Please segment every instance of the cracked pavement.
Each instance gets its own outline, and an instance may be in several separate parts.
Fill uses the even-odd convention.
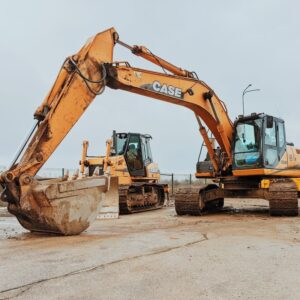
[[[288,299],[297,299],[300,291],[299,277],[300,267],[300,229],[299,218],[272,218],[268,216],[267,207],[261,202],[253,202],[250,209],[242,203],[237,206],[236,202],[228,200],[226,204],[229,209],[223,212],[199,217],[177,217],[173,207],[147,213],[124,216],[117,220],[98,220],[82,235],[69,237],[47,236],[27,233],[17,222],[15,218],[7,217],[0,218],[0,255],[1,259],[0,270],[0,299],[81,299],[85,297],[89,299],[197,299],[237,299],[241,298]]]

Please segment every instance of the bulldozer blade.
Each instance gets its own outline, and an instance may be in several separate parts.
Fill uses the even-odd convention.
[[[119,186],[118,177],[110,177],[110,183],[108,191],[104,194],[101,195],[102,199],[100,203],[100,208],[98,212],[97,219],[114,219],[119,217]]]
[[[76,235],[88,228],[91,223],[95,220],[98,212],[101,200],[101,194],[107,191],[109,184],[109,177],[105,176],[93,176],[93,177],[64,181],[60,179],[42,180],[33,179],[31,183],[21,187],[20,199],[17,204],[13,203],[9,203],[8,208],[9,212],[15,215],[22,226],[27,229],[33,232],[39,232],[52,233],[64,235]]]

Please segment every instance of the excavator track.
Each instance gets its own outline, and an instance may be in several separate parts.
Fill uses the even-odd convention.
[[[159,184],[143,183],[135,183],[135,184],[124,186],[119,187],[119,204],[120,214],[128,214],[141,212],[158,209],[162,208],[164,204],[165,199],[164,186]]]
[[[199,188],[182,188],[176,193],[175,198],[175,209],[177,214],[180,215],[200,215],[202,214],[202,210],[200,207],[199,190],[200,192]]]
[[[297,188],[295,184],[292,180],[288,179],[273,179],[270,184],[269,191],[267,198],[269,200],[270,216],[298,216],[298,195]]]
[[[222,208],[224,204],[224,199],[222,198],[213,200],[209,202],[205,202],[205,191],[217,188],[219,187],[213,184],[207,184],[209,185],[204,185],[200,187],[182,188],[176,193],[175,198],[175,210],[178,215],[191,215],[198,216],[202,214],[207,211],[216,210]]]

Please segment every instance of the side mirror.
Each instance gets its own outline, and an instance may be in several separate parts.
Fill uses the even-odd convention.
[[[267,116],[266,121],[266,128],[273,128],[273,125],[274,121],[272,116]]]

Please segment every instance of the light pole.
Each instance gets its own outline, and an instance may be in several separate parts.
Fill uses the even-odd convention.
[[[249,88],[253,85],[251,84],[250,84],[243,90],[242,97],[243,112],[243,116],[245,115],[244,102],[244,97],[246,93],[257,91],[260,91],[260,89],[254,89],[248,90],[248,88]]]

